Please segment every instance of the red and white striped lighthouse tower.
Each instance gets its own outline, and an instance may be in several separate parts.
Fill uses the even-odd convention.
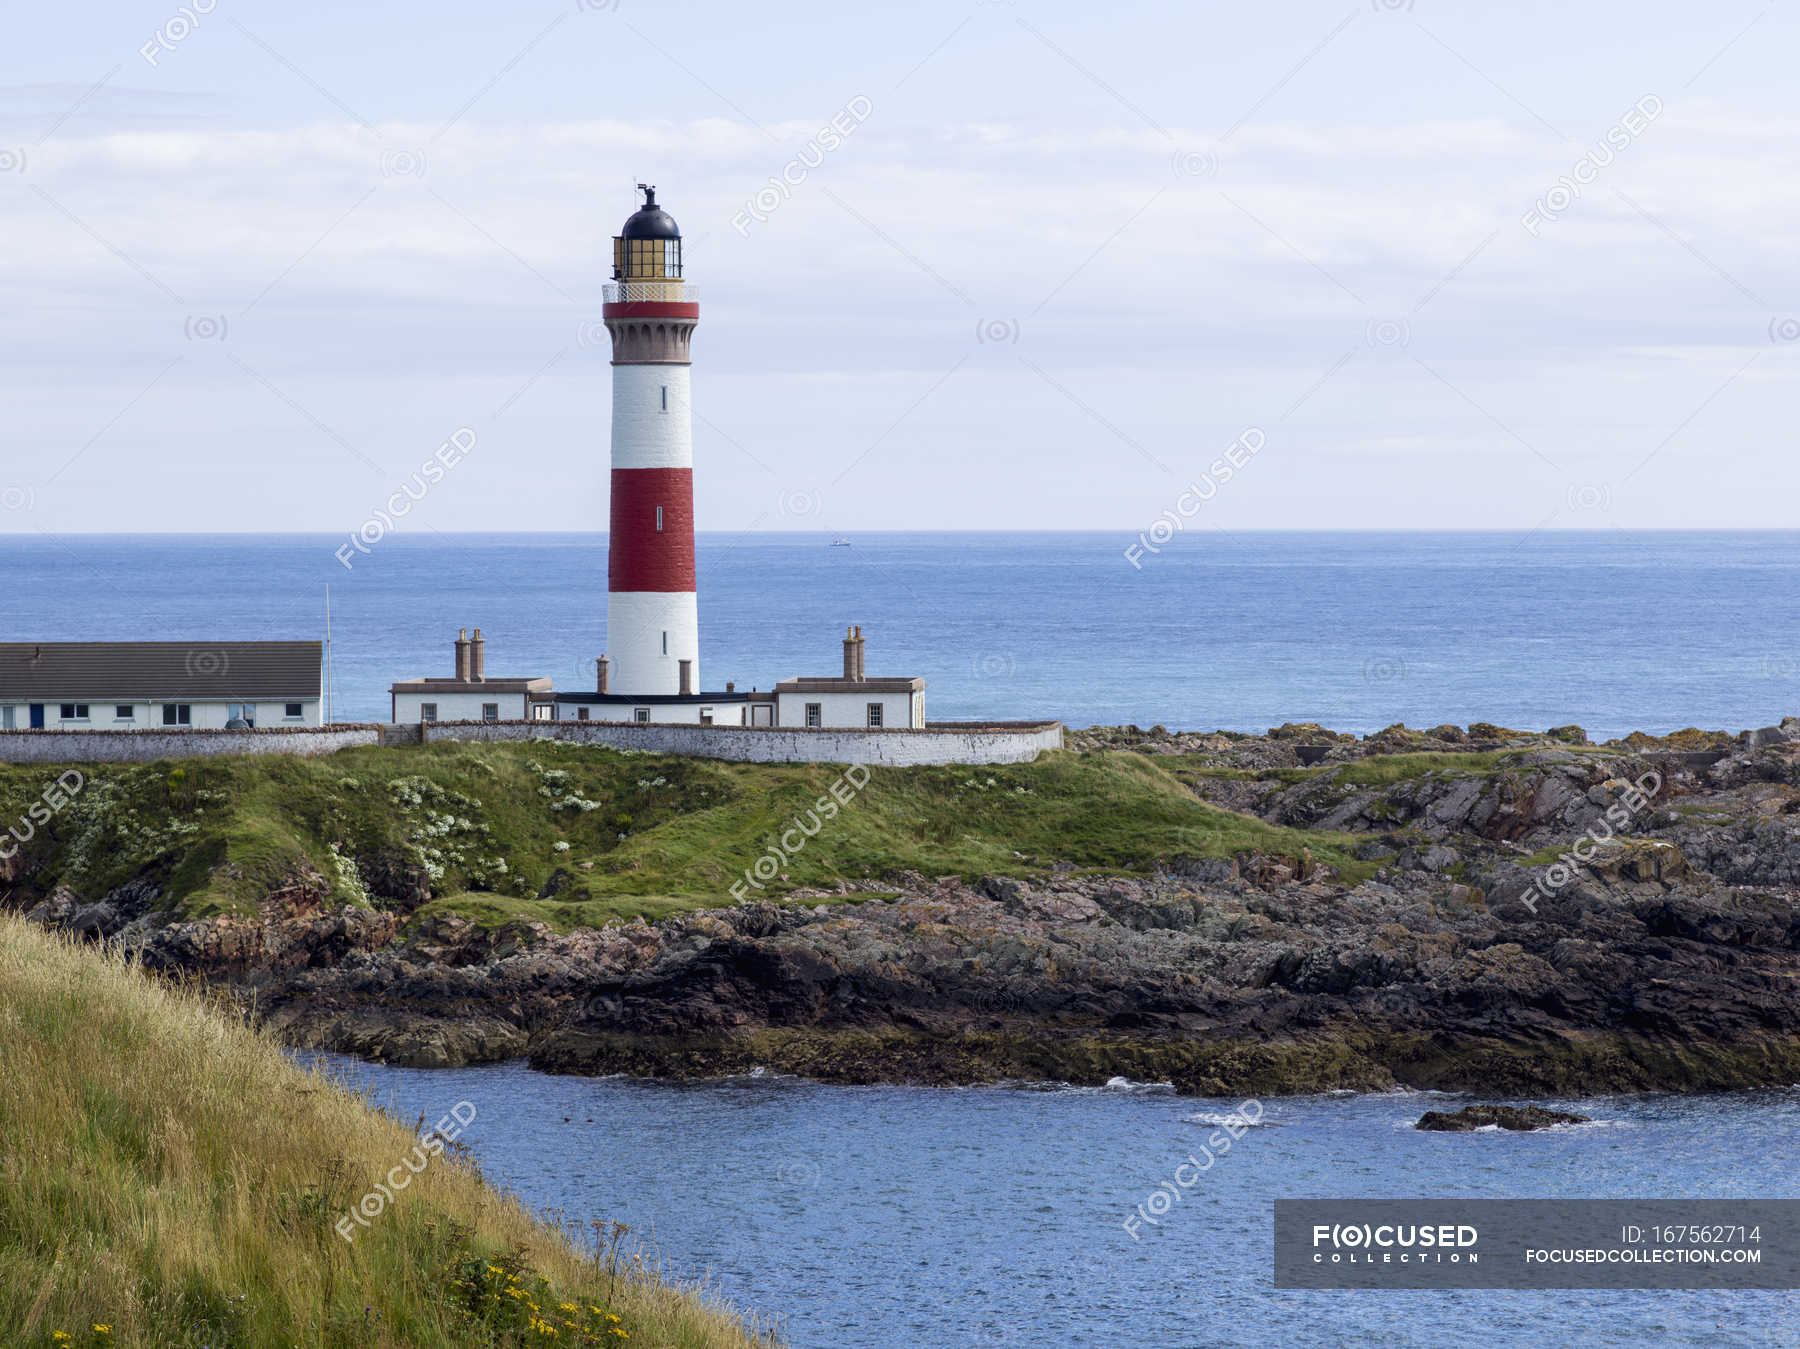
[[[613,366],[607,655],[611,693],[618,695],[697,695],[700,687],[694,533],[690,399],[690,341],[700,313],[694,289],[683,282],[680,232],[673,218],[656,203],[654,186],[639,185],[646,199],[614,240],[614,282],[605,287],[604,319],[612,340]]]

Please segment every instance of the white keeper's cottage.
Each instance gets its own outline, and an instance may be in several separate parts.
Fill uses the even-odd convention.
[[[322,644],[317,641],[223,642],[44,642],[0,643],[0,730],[182,730],[320,726],[322,722]]]

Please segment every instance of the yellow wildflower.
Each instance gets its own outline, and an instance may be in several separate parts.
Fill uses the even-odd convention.
[[[570,1312],[576,1312],[577,1308],[573,1303],[565,1302],[559,1305],[559,1309]]]
[[[110,1335],[112,1328],[109,1324],[96,1324],[92,1324],[92,1330],[96,1333],[104,1335]]]

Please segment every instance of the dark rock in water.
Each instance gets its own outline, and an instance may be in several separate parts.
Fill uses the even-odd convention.
[[[1529,1131],[1543,1129],[1562,1124],[1591,1123],[1589,1116],[1550,1110],[1536,1106],[1520,1107],[1483,1105],[1467,1107],[1452,1113],[1427,1111],[1414,1127],[1426,1131],[1465,1132],[1491,1126],[1513,1131]]]

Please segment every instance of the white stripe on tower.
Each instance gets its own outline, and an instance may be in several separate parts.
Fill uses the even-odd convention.
[[[612,443],[612,468],[692,468],[690,389],[690,366],[669,364],[619,364],[613,366]]]

